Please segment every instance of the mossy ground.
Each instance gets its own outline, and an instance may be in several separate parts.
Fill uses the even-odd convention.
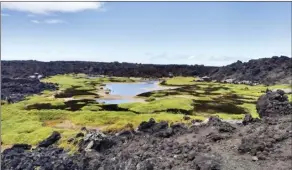
[[[59,85],[59,93],[64,93],[69,89],[75,89],[68,95],[77,101],[74,103],[67,103],[64,98],[58,98],[54,96],[58,93],[54,91],[45,91],[41,94],[31,96],[20,102],[12,104],[4,104],[1,108],[1,134],[3,145],[11,145],[17,143],[26,143],[34,145],[47,137],[55,130],[59,131],[62,135],[62,140],[59,142],[60,146],[74,150],[77,147],[67,143],[66,140],[74,136],[82,126],[97,128],[104,131],[115,132],[129,127],[129,124],[135,128],[143,121],[153,118],[158,121],[165,120],[169,122],[180,122],[191,123],[182,119],[186,113],[193,119],[205,119],[211,115],[218,115],[224,119],[242,119],[245,113],[251,113],[253,117],[258,117],[256,110],[255,103],[259,96],[263,94],[266,89],[283,88],[289,88],[289,85],[279,85],[268,87],[262,85],[254,86],[199,82],[195,82],[195,77],[176,77],[168,79],[163,83],[167,85],[180,86],[177,88],[150,92],[139,95],[147,100],[145,103],[132,103],[120,104],[110,110],[108,106],[94,102],[97,97],[98,91],[103,84],[107,82],[132,82],[139,81],[139,78],[128,78],[110,77],[88,78],[86,75],[80,74],[75,75],[59,75],[44,79],[43,81],[55,83]],[[71,126],[62,125],[61,127],[56,125],[61,124],[66,121],[70,122]],[[80,95],[80,91],[87,93]],[[292,101],[291,94],[288,99]]]

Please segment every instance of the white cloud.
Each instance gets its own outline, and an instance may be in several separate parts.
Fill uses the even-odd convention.
[[[50,14],[56,12],[61,12],[65,13],[68,12],[68,13],[84,11],[85,10],[96,10],[100,9],[103,5],[103,3],[101,2],[2,2],[1,4],[1,8],[4,9],[14,10],[16,11],[27,12],[37,14]]]
[[[5,13],[1,13],[1,16],[10,16],[10,14]]]
[[[41,22],[38,20],[31,20],[32,23],[39,24]]]
[[[44,20],[44,23],[49,24],[57,24],[64,23],[64,21],[63,20],[55,19],[50,19],[48,20]]]
[[[42,23],[47,24],[58,24],[65,23],[65,21],[58,19],[48,19],[46,20],[41,20],[43,21],[39,20],[31,20],[32,23],[38,24]]]

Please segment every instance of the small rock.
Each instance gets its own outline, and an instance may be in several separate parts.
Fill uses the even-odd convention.
[[[258,161],[258,157],[257,156],[253,156],[252,159],[252,161]]]
[[[249,114],[245,114],[245,116],[242,122],[243,125],[246,125],[254,121],[253,120],[253,119],[251,115]]]

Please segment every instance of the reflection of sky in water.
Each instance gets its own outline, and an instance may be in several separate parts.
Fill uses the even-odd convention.
[[[135,96],[139,94],[145,92],[153,90],[151,89],[157,88],[157,86],[156,82],[142,82],[140,83],[118,83],[106,84],[105,88],[107,88],[111,90],[110,94],[114,95],[129,96]],[[150,88],[151,90],[149,90]]]
[[[146,91],[151,91],[157,89],[159,89],[159,86],[157,85],[158,81],[152,81],[148,82],[132,83],[112,83],[106,84],[105,89],[109,89],[111,90],[110,94],[114,95],[127,96],[135,96],[141,93],[148,92]],[[97,99],[97,102],[101,103],[103,102],[107,104],[118,104],[123,103],[136,102],[135,100],[123,99]]]

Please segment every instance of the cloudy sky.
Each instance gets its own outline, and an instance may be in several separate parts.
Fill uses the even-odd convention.
[[[26,60],[30,59],[44,61],[67,60],[136,62],[141,63],[174,64],[190,64],[225,65],[238,60],[246,61],[250,59],[283,55],[291,56],[291,2],[263,2],[259,3],[253,2],[188,2],[109,2],[105,3],[93,2],[2,2],[1,7],[2,32],[1,41],[1,54],[2,60]]]

